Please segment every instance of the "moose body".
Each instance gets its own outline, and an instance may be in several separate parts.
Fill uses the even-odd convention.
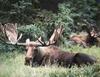
[[[66,67],[71,67],[73,64],[73,59],[75,55],[75,53],[72,53],[63,51],[61,52],[60,53],[58,57],[58,65]]]
[[[93,64],[96,62],[96,58],[93,58],[92,56],[82,53],[73,53],[62,51],[57,47],[55,46],[50,45],[52,46],[41,47],[37,47],[35,50],[31,51],[35,54],[32,54],[33,58],[32,59],[32,66],[34,66],[34,64],[39,65],[45,65],[49,63],[50,64],[55,64],[55,63],[60,66],[69,67],[71,67],[73,65],[77,65],[79,67],[81,66],[79,65],[86,64],[84,65]]]
[[[78,35],[74,35],[70,37],[70,40],[75,42],[76,44],[83,45],[83,47],[87,47],[86,41],[87,37],[88,36]]]
[[[82,65],[88,65],[93,64],[97,61],[95,57],[90,55],[88,55],[84,53],[76,53],[73,59],[73,63],[77,65],[79,67]]]
[[[88,55],[84,53],[76,53],[64,52],[65,51],[61,52],[60,53],[58,57],[58,64],[65,67],[72,67],[73,65],[77,65],[79,68],[80,66],[86,64],[84,65],[93,64],[96,62],[96,58],[93,56]]]
[[[35,54],[33,54],[34,58],[33,57],[33,62],[38,64],[39,65],[43,65],[47,64],[51,63],[49,64],[54,64],[55,60],[56,62],[59,56],[60,50],[61,49],[59,49],[55,46],[47,46],[45,47],[37,47],[36,51],[35,49]]]

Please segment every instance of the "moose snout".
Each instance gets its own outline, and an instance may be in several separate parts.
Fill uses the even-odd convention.
[[[32,58],[26,57],[25,56],[25,60],[24,65],[30,66],[32,62]]]

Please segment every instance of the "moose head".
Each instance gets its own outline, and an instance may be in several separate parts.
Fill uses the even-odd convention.
[[[29,41],[29,39],[26,40],[27,46],[26,46],[27,47],[27,52],[26,51],[25,64],[27,64],[30,65],[30,63],[32,63],[32,60],[29,59],[28,58],[30,58],[30,56],[28,55],[29,54],[31,55],[31,57],[33,59],[35,55],[38,55],[39,57],[38,57],[37,58],[35,57],[35,60],[34,61],[38,61],[38,64],[42,64],[42,61],[44,59],[44,57],[48,57],[48,54],[49,54],[54,51],[55,49],[58,49],[54,45],[56,45],[56,43],[58,42],[58,39],[60,38],[61,34],[63,32],[63,27],[60,27],[55,29],[48,42],[45,42],[44,40],[42,40],[42,37],[40,37],[34,42],[34,41]],[[38,54],[35,53],[37,49],[37,53],[39,52],[42,52]],[[29,60],[29,61],[26,61]],[[37,36],[36,36],[37,37]],[[35,54],[34,54],[35,53]]]

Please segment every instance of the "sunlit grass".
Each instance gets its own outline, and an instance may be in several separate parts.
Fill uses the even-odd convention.
[[[24,64],[24,59],[25,55],[22,53],[20,53],[16,51],[12,52],[1,52],[0,55],[0,77],[100,77],[100,62],[98,62],[96,64],[89,66],[84,66],[80,68],[78,68],[75,66],[74,66],[71,68],[69,68],[59,67],[55,65],[51,66],[44,66],[36,67],[30,68],[32,67],[26,66]],[[98,61],[99,61],[100,57],[100,48],[95,47],[89,48],[84,48],[76,46],[69,48],[63,47],[63,50],[74,52],[80,52],[89,54],[97,57]]]

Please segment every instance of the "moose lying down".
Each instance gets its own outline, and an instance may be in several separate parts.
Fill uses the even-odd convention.
[[[60,37],[63,31],[63,27],[61,27],[56,29],[55,29],[48,42],[46,43],[40,38],[36,41],[31,42],[28,40],[26,41],[27,45],[27,50],[25,60],[25,65],[32,65],[30,66],[39,65],[44,65],[51,64],[51,65],[56,63],[58,66],[71,67],[73,65],[77,65],[79,67],[84,64],[86,65],[93,64],[96,62],[96,58],[92,56],[82,53],[73,53],[62,51],[58,46],[57,48],[58,40]]]
[[[92,56],[88,55],[84,53],[71,53],[63,51],[56,46],[52,45],[44,46],[39,46],[30,44],[27,46],[27,50],[25,60],[25,65],[32,65],[30,66],[38,65],[42,65],[51,64],[51,65],[56,63],[58,66],[71,67],[73,65],[77,65],[79,67],[84,64],[86,65],[93,64],[96,62],[96,58]]]
[[[87,64],[92,64],[96,62],[96,58],[92,56],[82,53],[73,53],[65,52],[60,49],[58,49],[60,48],[55,45],[57,45],[59,40],[58,40],[60,37],[63,31],[64,30],[62,26],[59,26],[61,27],[55,29],[49,40],[50,41],[46,43],[44,42],[40,39],[34,42],[35,41],[30,42],[31,41],[27,40],[28,42],[26,43],[18,43],[19,39],[21,39],[22,35],[21,34],[19,38],[18,35],[18,33],[16,29],[17,29],[17,25],[10,23],[6,24],[4,25],[6,26],[2,26],[1,24],[2,28],[3,34],[4,32],[7,36],[10,43],[11,44],[16,45],[14,44],[21,45],[27,45],[27,50],[25,60],[25,65],[29,65],[34,66],[34,64],[38,65],[42,65],[51,64],[51,65],[56,63],[58,65],[66,67],[71,67],[73,65],[78,65],[76,66],[80,67],[80,65],[84,64],[89,65]]]

